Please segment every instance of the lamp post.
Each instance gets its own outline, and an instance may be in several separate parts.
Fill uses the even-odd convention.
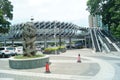
[[[32,23],[34,19],[32,15],[30,21],[31,19],[31,21]]]
[[[46,34],[46,30],[47,32],[45,23],[44,21],[44,48],[47,48],[47,40],[46,37],[47,39]]]
[[[56,22],[55,20],[54,27],[54,34],[55,44],[55,48],[57,47],[56,42]],[[55,54],[57,54],[56,50],[55,50]]]

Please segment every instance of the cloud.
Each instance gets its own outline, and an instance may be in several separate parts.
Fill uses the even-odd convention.
[[[88,14],[89,14],[86,10],[86,1],[88,0],[9,0],[13,3],[14,7],[14,17],[12,22],[15,23],[25,22],[30,20],[30,19],[32,15],[35,19],[35,21],[44,21],[42,20],[49,21],[57,20],[59,21],[72,22],[78,25],[88,26]]]

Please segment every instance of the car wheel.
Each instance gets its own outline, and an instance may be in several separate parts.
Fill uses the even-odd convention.
[[[14,53],[14,56],[18,55],[16,54],[18,53]]]
[[[5,54],[3,52],[2,57],[3,58],[5,58]]]

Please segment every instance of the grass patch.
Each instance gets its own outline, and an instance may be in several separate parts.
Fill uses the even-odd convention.
[[[21,55],[14,56],[15,59],[26,59],[33,58],[44,57],[46,55],[37,55],[29,57]]]

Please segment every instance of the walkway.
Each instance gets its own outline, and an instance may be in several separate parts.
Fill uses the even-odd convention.
[[[81,50],[69,50],[65,53],[59,54],[61,55],[50,55],[50,63],[51,61],[50,69],[51,73],[47,74],[45,72],[45,67],[35,69],[19,70],[14,69],[10,69],[8,65],[8,60],[4,59],[0,59],[0,62],[3,62],[0,65],[0,80],[4,80],[1,78],[7,78],[7,80],[112,80],[114,76],[115,72],[115,71],[111,64],[109,64],[106,62],[102,60],[94,58],[92,57],[101,56],[101,54],[97,54],[92,52],[92,50],[87,49],[83,49]],[[80,55],[81,53],[82,63],[77,63],[77,57],[79,53]],[[4,67],[1,66],[4,65]],[[103,53],[102,55],[104,55]]]

